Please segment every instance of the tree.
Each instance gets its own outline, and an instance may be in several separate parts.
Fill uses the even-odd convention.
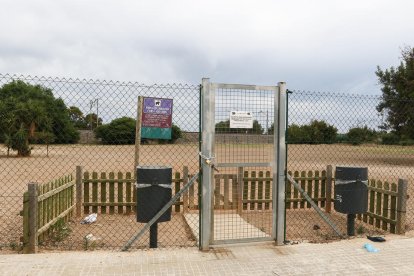
[[[414,48],[408,47],[402,51],[401,64],[397,67],[391,67],[383,71],[378,65],[376,73],[380,84],[381,85],[382,97],[381,101],[377,107],[377,110],[386,116],[386,121],[382,127],[384,130],[390,130],[401,139],[414,139]]]
[[[68,108],[68,112],[69,114],[70,120],[74,126],[78,129],[85,129],[87,128],[87,124],[83,113],[79,108],[75,106],[72,106]]]
[[[253,127],[252,129],[234,128],[230,129],[230,120],[225,120],[227,121],[222,121],[218,123],[215,125],[215,129],[216,133],[239,133],[258,134],[263,134],[264,130],[260,123],[256,120],[253,121]]]
[[[62,99],[54,98],[52,91],[39,85],[33,85],[20,81],[13,81],[0,87],[0,136],[4,141],[7,137],[12,149],[17,151],[19,156],[30,156],[30,151],[29,140],[34,138],[36,132],[42,131],[54,133],[56,143],[71,143],[75,142],[79,139],[79,135],[70,121],[69,114],[65,105]]]
[[[308,125],[304,125],[303,127],[306,134],[309,135],[309,140],[308,140],[310,144],[331,144],[335,142],[336,140],[337,133],[337,129],[333,126],[328,124],[324,121],[312,120],[310,124]]]
[[[172,128],[171,139],[171,143],[173,143],[178,139],[183,137],[183,133],[181,129],[176,125],[174,124],[172,124]]]
[[[97,127],[102,125],[102,118],[98,117],[95,113],[90,113],[85,116],[84,121],[87,129],[93,129],[97,128]]]
[[[269,135],[273,135],[274,133],[274,124],[273,122],[269,128],[268,128],[267,132]]]
[[[33,139],[32,140],[33,143],[42,144],[46,144],[47,156],[48,156],[49,149],[49,145],[54,142],[56,138],[54,134],[50,132],[44,131],[40,131],[42,132],[36,132]]]
[[[31,152],[31,149],[29,145],[28,139],[28,135],[27,128],[26,130],[22,124],[18,131],[15,132],[11,138],[11,148],[14,150],[18,151],[18,156],[29,156]]]

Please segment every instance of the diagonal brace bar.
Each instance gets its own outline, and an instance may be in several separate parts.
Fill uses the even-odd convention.
[[[197,178],[198,180],[199,174],[198,172],[197,174],[193,176],[190,180],[179,192],[174,195],[171,199],[154,217],[134,236],[125,244],[121,250],[122,251],[126,251],[131,247],[133,243],[139,239],[166,211],[180,198],[182,194],[188,190],[194,183]]]
[[[294,186],[302,195],[311,205],[317,212],[322,219],[335,231],[338,236],[342,237],[342,235],[338,228],[337,227],[325,213],[319,208],[309,196],[293,178],[289,175],[287,175],[287,177],[288,181],[292,183]]]

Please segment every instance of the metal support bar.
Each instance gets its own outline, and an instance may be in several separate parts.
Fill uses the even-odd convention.
[[[212,240],[213,240],[213,218],[212,220],[213,212],[212,204],[213,196],[213,168],[206,162],[202,162],[202,168],[201,211],[200,246],[201,250],[208,250]],[[202,78],[202,141],[201,156],[212,157],[214,152],[215,132],[215,91],[210,86],[210,80],[207,78]]]
[[[190,186],[192,186],[197,179],[198,179],[199,173],[195,174],[190,180],[179,192],[175,194],[172,198],[155,216],[147,223],[145,225],[140,231],[127,242],[121,250],[122,251],[127,251],[132,245],[135,241],[136,241],[157,221],[181,196],[184,193],[188,190]]]
[[[287,177],[288,181],[292,183],[292,184],[302,195],[310,204],[317,212],[322,219],[335,231],[338,236],[342,237],[342,235],[338,228],[337,227],[329,218],[314,202],[308,195],[294,179],[289,175],[287,175]]]
[[[285,138],[286,130],[286,84],[283,82],[278,82],[278,92],[275,96],[274,128],[275,132],[274,138],[275,154],[274,159],[275,163],[273,177],[276,183],[273,187],[274,188],[273,197],[273,236],[275,239],[277,245],[283,245],[285,237],[285,190],[286,168],[286,142]],[[278,125],[276,127],[276,121]]]

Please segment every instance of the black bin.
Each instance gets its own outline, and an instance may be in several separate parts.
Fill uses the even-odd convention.
[[[368,202],[368,168],[362,167],[336,167],[335,186],[335,202],[334,206],[335,210],[341,213],[348,214],[361,214],[367,212]]]
[[[171,200],[172,194],[172,168],[164,166],[137,166],[137,181],[136,185],[137,189],[137,207],[136,211],[137,217],[137,222],[147,223]],[[171,206],[156,222],[165,222],[171,220]]]

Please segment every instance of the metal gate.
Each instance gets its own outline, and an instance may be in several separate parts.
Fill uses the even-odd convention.
[[[279,245],[284,242],[284,211],[285,151],[286,91],[284,83],[280,83],[276,86],[263,86],[232,84],[210,83],[209,79],[203,79],[202,88],[202,149],[201,153],[203,178],[202,187],[201,234],[201,249],[207,249],[209,245],[231,243],[255,241],[276,240]]]

